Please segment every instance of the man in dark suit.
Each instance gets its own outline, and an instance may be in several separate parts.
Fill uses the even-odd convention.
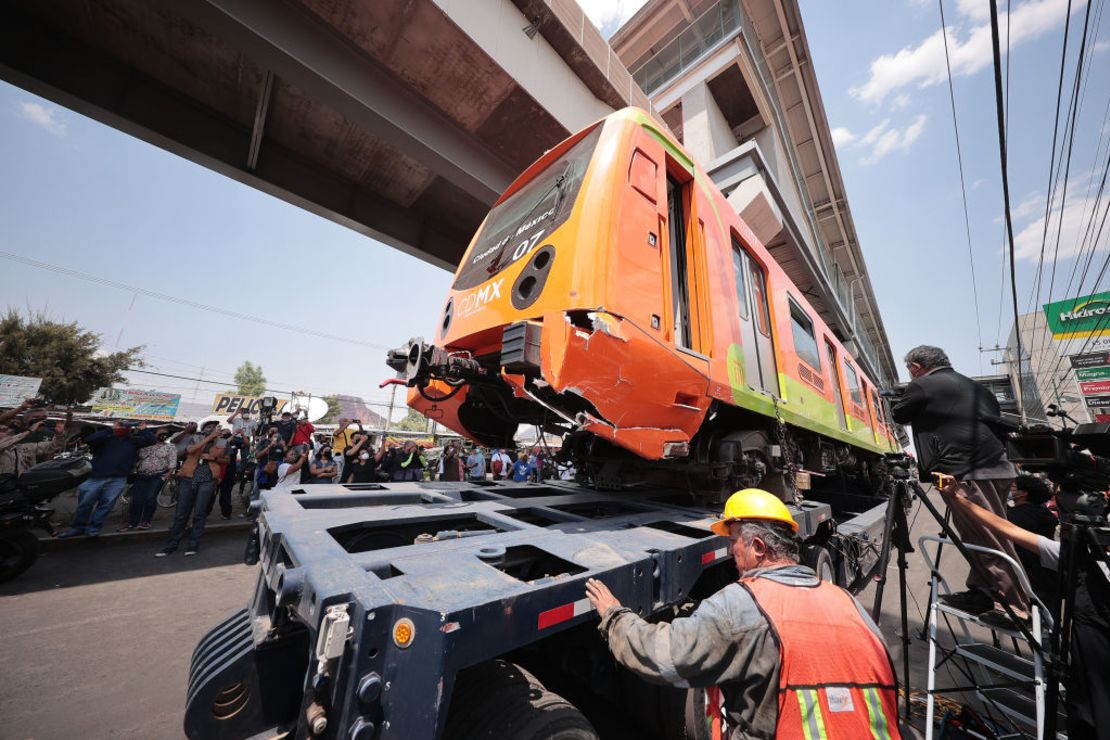
[[[1006,516],[1007,491],[1017,472],[1007,458],[1001,437],[1003,426],[998,402],[989,390],[953,369],[945,352],[937,347],[922,345],[911,350],[905,357],[906,366],[913,379],[893,409],[893,420],[913,427],[915,447],[921,469],[930,473],[944,473],[959,480],[969,501],[1002,517]],[[991,582],[984,582],[973,569],[966,580],[968,590],[942,598],[947,604],[979,615],[994,609],[996,593],[1020,618],[1028,615],[1029,603],[1009,565],[998,558],[983,555],[978,561],[991,576]],[[967,543],[999,550],[1017,560],[1017,555],[1011,542],[1003,540],[958,509],[953,509],[953,522],[962,539]],[[986,616],[987,621],[1003,623],[1006,619],[1002,611]]]

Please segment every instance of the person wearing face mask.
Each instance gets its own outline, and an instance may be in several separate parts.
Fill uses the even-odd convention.
[[[330,447],[323,446],[320,450],[319,454],[314,457],[310,466],[310,478],[309,483],[318,484],[322,484],[331,483],[337,472],[337,466],[333,458],[333,454]]]
[[[649,682],[683,688],[705,688],[714,738],[897,738],[897,684],[890,658],[879,631],[859,603],[846,590],[818,578],[813,570],[799,564],[798,526],[784,504],[773,494],[754,488],[736,492],[727,500],[722,518],[710,527],[716,533],[729,538],[731,554],[741,578],[701,602],[693,614],[662,623],[650,623],[623,605],[599,579],[588,579],[586,596],[601,617],[600,631],[618,663]]]
[[[201,433],[190,436],[185,461],[177,472],[177,500],[174,519],[166,546],[156,553],[155,557],[166,557],[175,552],[184,534],[191,515],[192,524],[186,546],[185,556],[197,555],[208,512],[209,502],[214,494],[221,465],[227,463],[226,442],[222,437],[223,433],[216,421],[208,421],[201,427]]]
[[[254,436],[255,427],[255,423],[252,419],[249,407],[241,407],[228,419],[228,423],[231,427],[233,434],[248,441]]]
[[[1009,500],[1011,507],[1007,509],[1006,517],[1010,522],[1027,531],[1053,541],[1058,523],[1055,515],[1044,505],[1052,498],[1052,490],[1046,481],[1031,475],[1019,475],[1010,487]],[[1043,566],[1037,554],[1019,547],[1017,554],[1028,575],[1033,591],[1045,605],[1054,604],[1058,581],[1057,573]]]
[[[342,477],[343,483],[376,483],[379,466],[385,454],[385,444],[376,453],[369,444],[370,437],[368,433],[361,431],[353,434],[351,438],[351,445],[346,448],[344,452],[345,460]]]
[[[135,464],[139,450],[154,444],[157,440],[142,421],[135,430],[118,419],[111,428],[103,428],[84,437],[84,442],[92,452],[92,470],[88,478],[79,487],[78,505],[69,529],[59,534],[59,539],[83,535],[94,537],[98,536],[105,522],[126,486],[127,478]]]
[[[161,429],[156,432],[157,443],[143,448],[138,451],[134,482],[131,487],[131,501],[128,522],[119,528],[120,532],[134,529],[149,530],[156,507],[156,499],[165,482],[171,478],[176,469],[177,453],[175,446],[167,440],[171,433],[166,429]]]

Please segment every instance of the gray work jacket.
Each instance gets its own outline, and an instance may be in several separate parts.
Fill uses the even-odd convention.
[[[690,616],[676,619],[670,623],[650,624],[625,607],[607,610],[599,627],[617,661],[649,682],[684,688],[705,688],[720,684],[724,699],[725,717],[731,738],[775,738],[777,724],[780,652],[774,632],[749,591],[734,582],[702,602]],[[765,577],[786,585],[815,586],[818,580],[813,570],[800,565],[752,570],[745,577]],[[860,607],[865,623],[878,635],[878,630]]]

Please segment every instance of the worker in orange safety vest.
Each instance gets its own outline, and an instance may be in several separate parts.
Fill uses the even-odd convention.
[[[730,538],[730,550],[741,578],[701,602],[693,613],[666,623],[649,623],[622,605],[599,579],[588,579],[587,596],[602,617],[600,629],[617,661],[649,682],[703,690],[713,738],[794,738],[813,740],[848,738],[898,738],[896,681],[890,658],[876,626],[848,591],[819,579],[813,570],[799,564],[798,526],[779,497],[758,489],[745,489],[728,498],[722,518],[710,526],[715,533]]]

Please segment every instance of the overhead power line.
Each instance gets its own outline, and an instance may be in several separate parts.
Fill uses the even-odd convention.
[[[0,258],[94,283],[188,307],[301,334],[381,350],[389,350],[387,347],[357,339],[332,334],[273,320],[165,294],[86,273],[69,268],[40,261],[5,251],[0,251]]]
[[[958,165],[967,244],[977,329],[978,349],[982,350],[983,346],[980,309],[970,227],[964,171],[952,77],[943,4],[943,0],[938,0],[942,34],[944,41],[945,57],[948,79],[948,83]]]
[[[997,0],[990,0],[992,43],[993,53],[997,119],[1001,174],[1003,190],[1004,210],[1010,265],[1010,275],[1011,293],[1017,355],[1017,376],[1020,381],[1021,375],[1022,352],[1017,297],[1014,244],[1008,177],[1004,106],[999,38]]]

